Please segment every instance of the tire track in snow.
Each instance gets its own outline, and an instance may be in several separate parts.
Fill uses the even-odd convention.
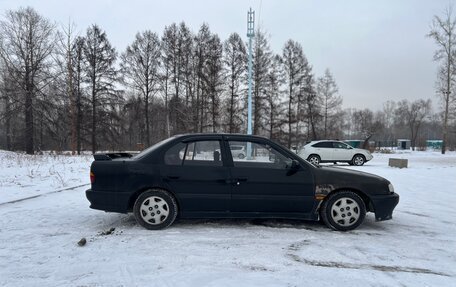
[[[57,193],[64,191],[71,190],[81,187],[86,186],[91,184],[88,183],[86,184],[84,184],[66,188],[53,191],[45,193],[32,196],[24,198],[14,200],[6,202],[0,203],[0,207],[1,206],[9,204],[12,204],[28,200],[40,197],[45,196],[52,194]]]
[[[303,263],[307,265],[318,267],[333,268],[351,269],[366,270],[372,270],[384,272],[398,272],[413,273],[435,275],[449,277],[453,277],[452,275],[441,272],[435,271],[429,269],[412,267],[392,266],[381,265],[371,264],[356,264],[343,262],[329,261],[325,261],[311,260],[303,258],[295,253],[300,250],[304,246],[309,244],[309,240],[303,240],[289,245],[288,250],[289,252],[285,255],[296,262]]]

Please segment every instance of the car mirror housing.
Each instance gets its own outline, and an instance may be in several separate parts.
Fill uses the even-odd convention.
[[[292,170],[296,170],[300,167],[300,163],[296,160],[292,160],[290,168]]]

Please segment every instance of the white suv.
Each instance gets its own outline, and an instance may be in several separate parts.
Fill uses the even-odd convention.
[[[327,140],[323,140],[321,141],[314,141],[304,146],[298,153],[299,156],[316,165],[317,165],[321,162],[346,162],[352,165],[361,166],[366,162],[372,159],[373,157],[369,151],[362,149],[354,148],[344,142]]]
[[[230,145],[230,147],[231,153],[233,158],[244,159],[246,155],[245,148],[243,145]]]

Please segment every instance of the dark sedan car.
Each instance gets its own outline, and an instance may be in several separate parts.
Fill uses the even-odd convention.
[[[178,215],[181,218],[288,218],[312,220],[321,220],[332,229],[345,231],[354,229],[362,223],[368,211],[374,212],[378,221],[391,219],[393,210],[399,201],[399,197],[394,191],[390,181],[376,175],[332,167],[315,167],[284,147],[264,137],[229,134],[188,134],[171,137],[134,156],[126,153],[96,154],[90,170],[91,188],[85,192],[91,208],[112,212],[128,213],[132,211],[139,224],[149,229],[162,229],[172,224]],[[234,156],[231,147],[242,147],[245,152],[245,157]]]

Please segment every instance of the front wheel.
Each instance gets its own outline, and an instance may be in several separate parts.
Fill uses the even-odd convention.
[[[310,155],[307,160],[309,162],[317,166],[319,165],[320,161],[320,157],[317,155]]]
[[[358,155],[360,154],[356,155],[355,155],[352,160],[352,164],[356,166],[362,166],[365,162],[366,161],[363,155]]]
[[[340,191],[329,196],[323,203],[320,210],[320,214],[321,218],[326,225],[331,228],[338,231],[348,231],[357,228],[364,220],[366,213],[366,208],[362,199],[355,193],[351,191]]]
[[[133,210],[136,221],[142,226],[146,228],[146,229],[155,230],[163,229],[169,227],[174,221],[177,215],[177,210],[178,210],[176,201],[172,195],[165,191],[157,189],[152,189],[142,193],[135,202]]]

